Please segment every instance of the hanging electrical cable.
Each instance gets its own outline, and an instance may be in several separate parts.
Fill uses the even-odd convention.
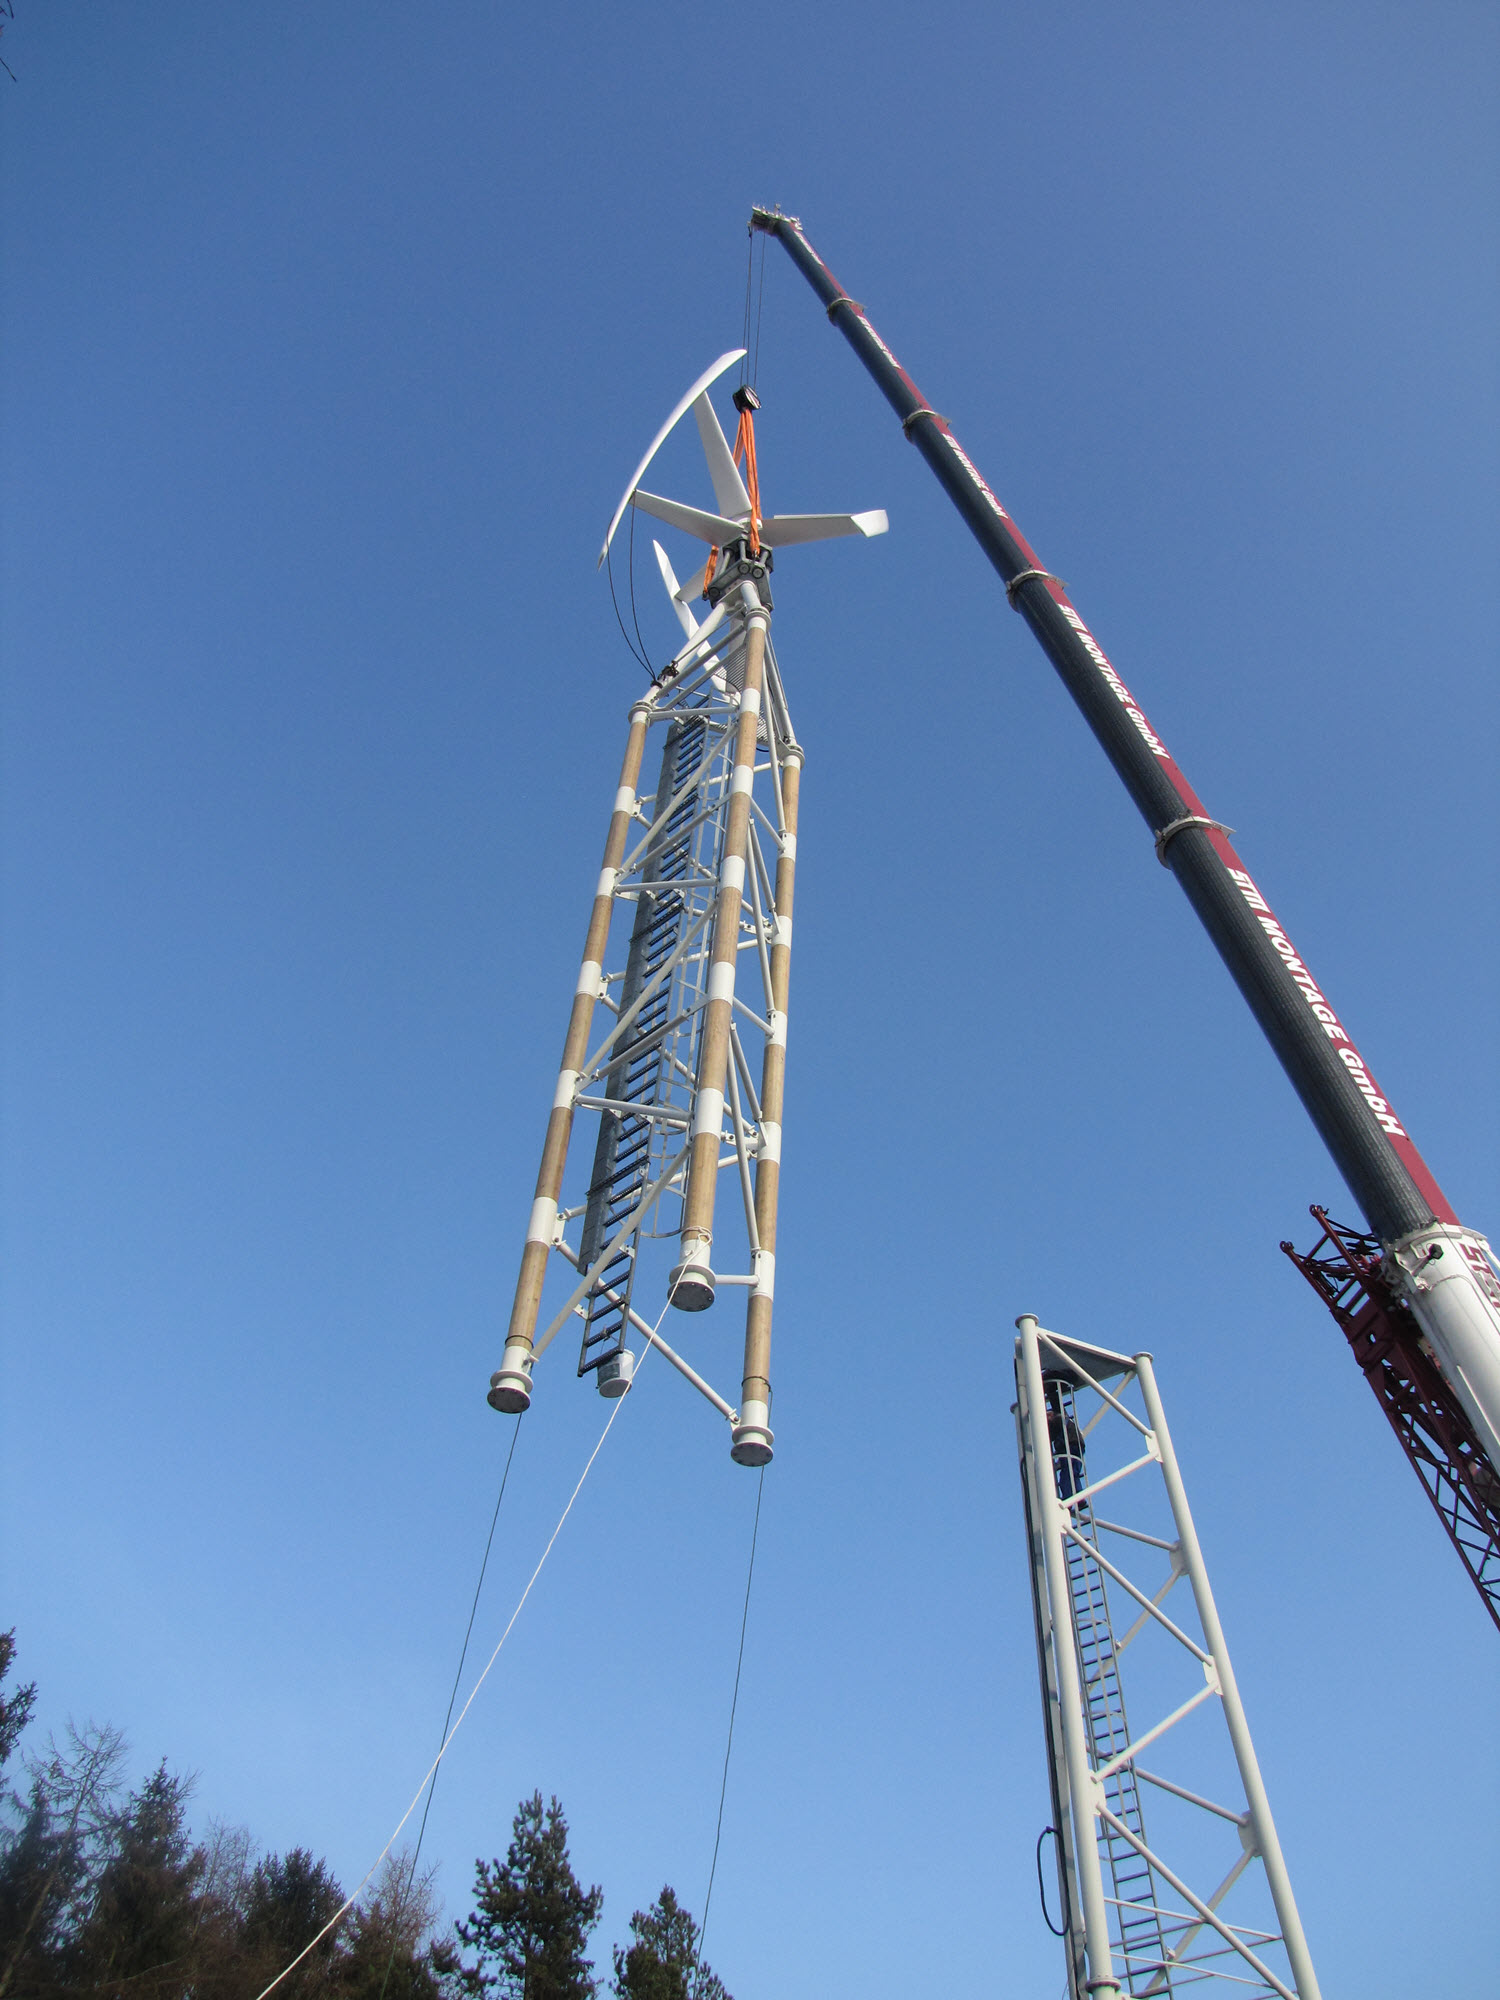
[[[1059,1926],[1053,1924],[1047,1906],[1046,1891],[1042,1865],[1042,1845],[1050,1834],[1056,1841],[1058,1831],[1050,1825],[1043,1828],[1036,1843],[1036,1865],[1040,1904],[1045,1923],[1054,1936],[1061,1937],[1067,1935],[1067,1925]]]
[[[632,639],[624,621],[619,603],[612,571],[612,551],[606,551],[606,572],[611,593],[612,603],[622,636],[632,656],[645,670],[654,682],[658,678],[643,645],[639,649]],[[634,522],[632,509],[631,536],[629,544],[629,557],[632,568],[631,587],[632,609],[634,616],[633,570],[633,530]]]
[[[640,655],[645,660],[653,681],[657,681],[658,675],[649,658],[649,651],[639,625],[634,579],[634,542],[635,510],[632,508],[628,537],[628,560],[630,601],[633,625],[640,648]]]

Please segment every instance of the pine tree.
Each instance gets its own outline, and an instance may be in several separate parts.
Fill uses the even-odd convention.
[[[597,1884],[585,1892],[572,1869],[567,1847],[568,1825],[556,1796],[544,1807],[539,1791],[518,1807],[506,1860],[476,1863],[476,1910],[455,1929],[458,1943],[477,1954],[473,1963],[462,1963],[453,1947],[434,1956],[453,1987],[475,2000],[494,1990],[506,2000],[594,2000],[598,1990],[591,1961],[583,1955],[588,1935],[599,1919],[603,1898]]]
[[[614,1947],[614,1991],[619,2000],[732,2000],[719,1977],[697,1959],[699,1932],[690,1913],[679,1903],[672,1888],[666,1885],[649,1911],[635,1911],[629,1923],[633,1942],[628,1948]]]
[[[248,1880],[238,1948],[247,1975],[246,1990],[254,1994],[292,1962],[330,1920],[344,1899],[342,1889],[325,1862],[315,1859],[309,1850],[297,1847],[283,1856],[271,1855],[258,1862]],[[337,1927],[319,1941],[277,1991],[288,1996],[322,1994],[332,1990],[338,1944]]]
[[[0,1790],[0,2000],[249,2000],[285,1970],[342,1907],[343,1893],[328,1866],[302,1847],[252,1863],[251,1836],[242,1828],[211,1825],[206,1841],[194,1841],[185,1816],[191,1785],[162,1765],[128,1798],[119,1773],[125,1750],[119,1731],[88,1726],[27,1760],[28,1790]],[[407,1856],[391,1855],[373,1887],[279,1987],[278,2000],[443,2000],[429,1936],[435,1908],[431,1873],[416,1875]],[[29,1720],[35,1689],[3,1690],[14,1655],[14,1634],[0,1633],[0,1768]]]
[[[169,1772],[164,1762],[130,1799],[118,1827],[112,1850],[97,1880],[91,1910],[63,1955],[70,1985],[104,1995],[172,1993],[184,1991],[191,1981],[190,1961],[198,1928],[197,1896],[207,1857],[191,1843],[186,1823],[186,1804],[191,1783]]]
[[[22,1732],[30,1719],[37,1693],[36,1684],[32,1682],[15,1689],[8,1695],[0,1694],[0,1769],[7,1763]],[[13,1627],[9,1632],[0,1633],[0,1687],[4,1682],[15,1657],[15,1635]]]
[[[388,1855],[376,1880],[349,1919],[337,1984],[343,2000],[438,2000],[441,1990],[426,1941],[438,1906],[434,1888],[435,1869],[416,1872],[410,1856],[399,1851]]]
[[[114,1847],[120,1823],[118,1804],[124,1745],[120,1731],[90,1724],[80,1731],[69,1726],[63,1748],[49,1740],[47,1756],[28,1759],[30,1786],[25,1800],[11,1794],[8,1803],[21,1817],[0,1845],[0,2000],[8,1993],[44,1994],[54,1990],[64,1975],[64,1963],[91,1907],[102,1870]]]

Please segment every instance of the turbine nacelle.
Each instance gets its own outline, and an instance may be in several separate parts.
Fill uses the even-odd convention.
[[[744,355],[743,349],[726,353],[687,391],[654,439],[613,515],[599,558],[602,566],[627,508],[633,507],[718,549],[748,539],[751,531],[752,502],[707,392],[713,383]],[[642,491],[639,483],[669,435],[691,407],[695,416],[714,493],[715,512]],[[871,537],[888,531],[886,511],[877,509],[858,513],[779,515],[761,520],[758,531],[761,547],[770,550],[847,536]],[[692,640],[701,630],[687,603],[703,590],[706,563],[686,584],[679,585],[667,556],[658,543],[653,543],[670,598],[687,637]]]

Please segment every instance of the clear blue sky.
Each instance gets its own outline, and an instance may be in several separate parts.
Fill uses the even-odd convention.
[[[46,8],[21,0],[3,42],[3,258],[5,785],[5,1603],[47,1727],[92,1713],[201,1777],[197,1805],[361,1875],[425,1766],[442,1715],[509,1425],[486,1409],[630,696],[639,685],[592,558],[629,468],[680,390],[739,335],[750,202],[791,209],[987,472],[1256,872],[1466,1220],[1496,1229],[1497,22],[1482,5],[769,7],[738,17],[683,7]],[[1048,1811],[1008,1404],[1010,1323],[1019,1310],[1110,1346],[1154,1349],[1324,1990],[1382,1997],[1480,1989],[1500,1946],[1496,1639],[1333,1327],[1275,1245],[1349,1199],[1131,807],[947,503],[789,264],[772,251],[762,328],[760,462],[770,508],[888,507],[886,540],[796,552],[777,569],[777,641],[806,746],[776,1354],[777,1420],[709,1955],[738,1997],[1056,1992],[1063,1965],[1038,1915],[1031,1850]],[[631,1401],[440,1787],[427,1841],[452,1911],[533,1786],[563,1797],[581,1871],[607,1891],[600,1952],[666,1879],[702,1907],[754,1491],[712,1419],[664,1374]],[[560,1359],[527,1421],[477,1635],[492,1644],[601,1419]]]

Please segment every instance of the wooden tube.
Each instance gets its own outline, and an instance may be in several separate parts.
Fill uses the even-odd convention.
[[[671,1302],[681,1310],[700,1311],[713,1303],[714,1283],[710,1260],[734,990],[754,772],[761,715],[768,615],[753,596],[747,627],[744,676],[721,864],[704,1018],[700,1038],[679,1263],[670,1275]]]
[[[574,1098],[586,1054],[597,1000],[603,988],[603,962],[609,935],[617,879],[637,801],[637,788],[652,706],[645,701],[632,706],[628,739],[590,920],[542,1155],[501,1368],[492,1377],[488,1402],[501,1412],[516,1413],[530,1406],[529,1364],[547,1262],[552,1246],[573,1118]]]
[[[761,1142],[755,1169],[755,1215],[760,1248],[755,1257],[755,1281],[748,1301],[740,1418],[733,1431],[732,1456],[737,1462],[757,1467],[770,1462],[774,1437],[769,1425],[770,1391],[769,1372],[785,1070],[787,1017],[802,750],[793,743],[783,753],[781,779],[783,829],[775,883],[776,932],[771,951],[771,1032],[765,1045],[761,1090]]]

